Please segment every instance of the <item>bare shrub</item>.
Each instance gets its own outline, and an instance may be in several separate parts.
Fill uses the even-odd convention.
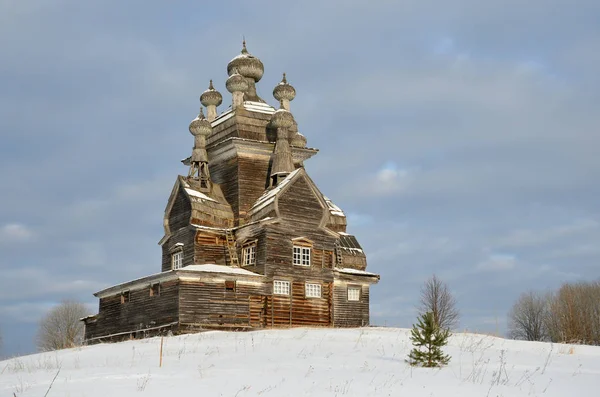
[[[546,324],[550,338],[554,342],[591,344],[596,345],[600,345],[600,281],[594,282],[565,283],[561,287],[551,298],[549,302],[549,313]]]
[[[418,309],[420,313],[424,313],[429,312],[433,313],[435,324],[442,329],[454,329],[458,324],[459,316],[459,312],[456,306],[456,300],[450,292],[446,284],[434,275],[426,281],[421,289],[420,305]]]
[[[547,326],[546,328],[548,314],[549,298],[533,291],[522,294],[511,308],[508,316],[509,338],[533,341],[542,341],[548,338]]]
[[[40,322],[37,337],[37,345],[40,351],[48,351],[75,347],[83,343],[83,337],[84,327],[80,319],[88,314],[85,305],[79,302],[66,300],[61,303],[52,309],[44,316]]]

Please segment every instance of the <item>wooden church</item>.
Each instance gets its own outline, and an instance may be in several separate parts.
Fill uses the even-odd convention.
[[[222,104],[222,95],[211,85],[200,97],[201,105],[199,115],[188,125],[194,140],[192,156],[182,162],[190,168],[187,176],[177,176],[164,213],[164,236],[159,243],[162,248],[162,268],[160,273],[116,285],[95,293],[99,300],[99,314],[84,318],[86,343],[135,338],[171,332],[176,333],[196,332],[205,329],[252,329],[303,326],[356,327],[369,325],[369,287],[379,281],[379,275],[366,271],[366,257],[355,237],[347,233],[345,213],[323,194],[307,174],[303,163],[318,152],[308,146],[290,110],[290,103],[297,93],[284,76],[272,91],[280,109],[275,109],[258,96],[256,86],[265,72],[262,61],[248,52],[244,43],[241,53],[227,64],[226,88],[232,95],[232,105],[218,115],[217,107]]]

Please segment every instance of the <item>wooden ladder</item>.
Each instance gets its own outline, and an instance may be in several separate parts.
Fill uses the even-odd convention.
[[[235,267],[239,267],[239,259],[237,253],[236,245],[236,241],[232,231],[232,229],[225,229],[226,239],[227,243],[227,247],[230,259],[230,265]]]
[[[341,249],[339,242],[336,242],[334,247],[336,259],[336,267],[341,268],[343,267],[343,259]]]

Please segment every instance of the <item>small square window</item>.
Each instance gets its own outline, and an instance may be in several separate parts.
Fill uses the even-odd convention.
[[[243,248],[243,266],[247,266],[256,265],[256,244],[252,244]]]
[[[273,284],[273,293],[276,295],[289,295],[290,293],[290,282],[286,281],[274,281]]]
[[[182,268],[183,262],[183,251],[178,251],[172,254],[172,268],[175,270]]]
[[[235,292],[236,283],[235,281],[231,281],[227,280],[229,281],[225,281],[225,290],[231,292]]]
[[[321,298],[322,294],[321,284],[306,283],[305,286],[305,296],[308,298]]]
[[[123,291],[121,294],[121,304],[122,304],[126,303],[130,301],[130,291]]]
[[[293,248],[293,264],[303,266],[310,266],[310,260],[311,248],[309,247],[298,246],[294,245]]]
[[[348,301],[360,301],[360,293],[361,289],[360,287],[352,286],[350,287],[348,287],[347,293],[347,297]]]
[[[150,285],[150,291],[149,295],[152,296],[159,296],[160,294],[160,283],[155,283]]]

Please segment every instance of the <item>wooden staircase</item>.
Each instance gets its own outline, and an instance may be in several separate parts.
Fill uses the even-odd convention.
[[[225,230],[227,246],[230,260],[230,266],[236,267],[240,266],[239,260],[237,252],[236,241],[232,229],[227,229]]]

